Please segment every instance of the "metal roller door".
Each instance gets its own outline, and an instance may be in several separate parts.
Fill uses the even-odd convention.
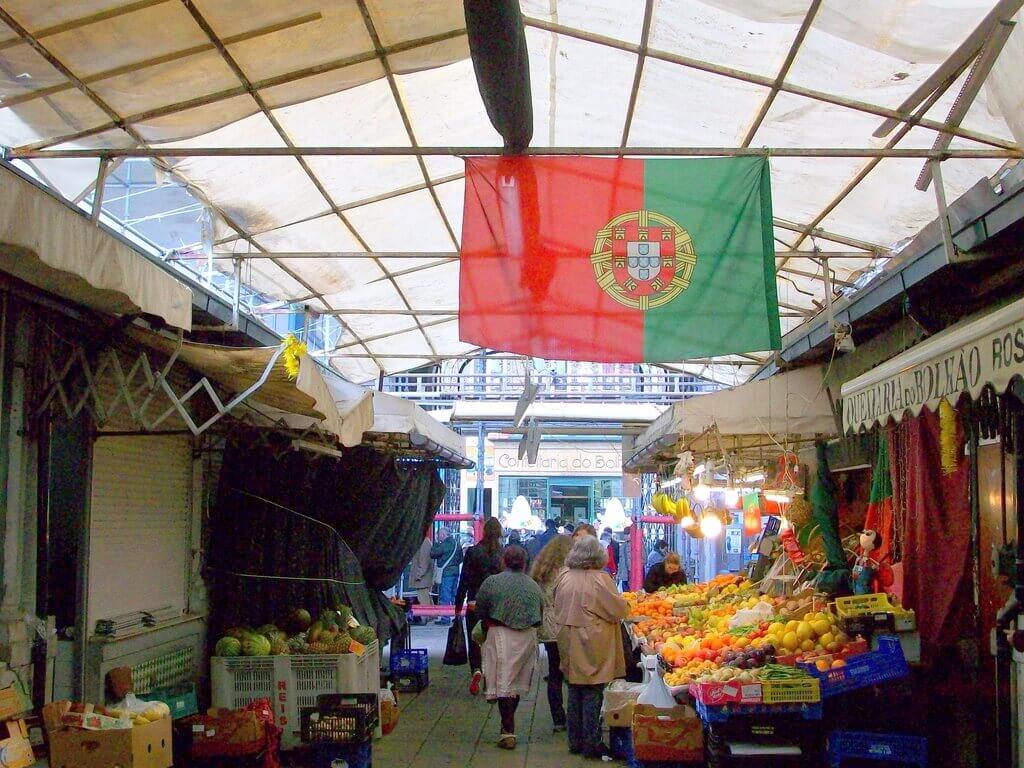
[[[134,611],[170,606],[186,609],[191,507],[191,439],[187,436],[140,436],[100,436],[95,442],[93,451],[89,543],[88,588],[88,633],[93,634],[97,620]]]

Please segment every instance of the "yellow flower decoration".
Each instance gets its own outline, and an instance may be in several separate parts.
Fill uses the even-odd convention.
[[[288,334],[283,341],[284,350],[283,355],[285,368],[290,379],[294,379],[298,377],[301,356],[307,353],[307,346],[305,342],[301,342],[292,334]]]

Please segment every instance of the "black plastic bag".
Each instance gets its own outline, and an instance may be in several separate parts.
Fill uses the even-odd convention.
[[[456,616],[453,623],[449,629],[443,664],[450,666],[460,666],[468,663],[468,653],[464,622],[461,616]]]

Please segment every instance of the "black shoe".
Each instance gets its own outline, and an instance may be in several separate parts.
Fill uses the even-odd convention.
[[[583,758],[591,760],[599,760],[606,756],[611,757],[611,753],[609,749],[602,744],[594,751],[588,751],[583,753]]]
[[[553,726],[553,733],[557,734],[558,733],[566,732],[566,724],[555,723]]]

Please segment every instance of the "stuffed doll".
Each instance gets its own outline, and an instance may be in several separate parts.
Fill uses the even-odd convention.
[[[887,556],[883,556],[880,550],[882,541],[880,532],[869,529],[864,531],[859,535],[860,553],[855,562],[851,575],[852,589],[854,593],[859,595],[882,592],[884,587],[892,583],[892,575]]]

